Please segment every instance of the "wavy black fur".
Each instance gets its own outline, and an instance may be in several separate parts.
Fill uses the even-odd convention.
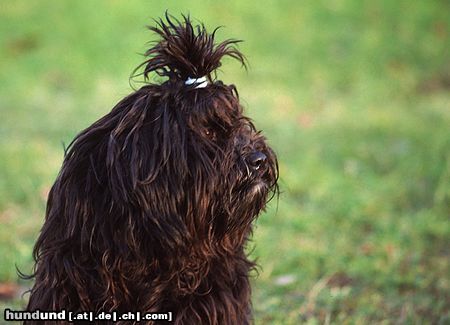
[[[252,222],[277,190],[278,167],[276,157],[261,134],[243,113],[235,86],[213,80],[212,75],[223,57],[229,55],[244,64],[244,58],[235,46],[235,40],[214,44],[214,33],[208,34],[203,26],[193,26],[188,16],[180,21],[167,15],[152,29],[162,39],[146,52],[148,58],[142,65],[145,77],[154,72],[168,79],[160,84],[149,83],[122,100],[105,116],[80,133],[69,146],[60,172],[49,194],[45,222],[35,246],[35,282],[29,301],[28,310],[119,311],[138,310],[144,312],[173,311],[176,324],[246,324],[251,322],[249,272],[255,265],[245,255],[245,245],[251,233]],[[185,85],[185,78],[207,76],[209,83],[204,89]]]

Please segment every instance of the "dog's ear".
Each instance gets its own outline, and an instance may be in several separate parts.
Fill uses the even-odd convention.
[[[217,44],[214,43],[214,39],[217,28],[211,33],[207,33],[204,24],[194,26],[188,16],[182,16],[184,20],[180,21],[166,12],[165,21],[160,19],[155,27],[149,26],[150,30],[158,34],[162,38],[144,54],[149,58],[137,68],[136,71],[144,67],[143,75],[148,79],[149,74],[154,72],[161,76],[167,76],[172,79],[183,80],[190,78],[208,76],[211,81],[211,75],[221,64],[220,62],[223,56],[229,56],[235,58],[245,67],[245,56],[235,47],[240,40],[229,39]]]

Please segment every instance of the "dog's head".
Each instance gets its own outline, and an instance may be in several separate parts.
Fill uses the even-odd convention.
[[[166,21],[159,21],[156,27],[149,27],[161,37],[146,53],[147,59],[141,66],[147,84],[121,101],[111,112],[77,136],[69,148],[59,180],[59,184],[73,191],[71,200],[88,203],[78,205],[84,214],[90,214],[95,221],[84,220],[69,226],[73,231],[83,223],[94,223],[87,229],[94,229],[98,223],[109,223],[121,227],[125,224],[131,225],[152,243],[174,248],[186,240],[190,242],[203,239],[220,240],[226,235],[233,236],[241,244],[250,230],[250,224],[277,190],[278,167],[276,157],[261,133],[243,113],[235,86],[225,84],[214,77],[223,56],[230,56],[244,64],[244,57],[235,46],[238,41],[230,40],[217,44],[214,41],[215,32],[208,34],[203,25],[194,27],[187,16],[181,21],[166,16]]]

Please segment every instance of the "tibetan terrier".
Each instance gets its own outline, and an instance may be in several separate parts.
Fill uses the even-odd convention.
[[[252,322],[249,272],[256,266],[246,255],[245,247],[252,230],[252,223],[268,202],[277,192],[278,167],[276,157],[263,135],[243,113],[236,87],[217,80],[216,71],[225,55],[236,59],[245,66],[245,59],[236,47],[237,40],[214,41],[215,32],[208,33],[203,25],[195,25],[187,16],[180,20],[166,14],[165,19],[157,21],[154,27],[148,27],[160,37],[145,54],[147,59],[138,68],[146,82],[144,86],[123,99],[107,114],[76,136],[68,148],[59,174],[49,194],[45,221],[34,249],[35,267],[31,276],[35,281],[26,310],[113,312],[172,312],[174,324],[247,324]],[[139,322],[118,317],[116,324],[130,324]],[[140,320],[152,325],[156,320]]]

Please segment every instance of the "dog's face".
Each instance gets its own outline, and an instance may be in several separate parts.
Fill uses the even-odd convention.
[[[168,81],[160,86],[150,86],[144,87],[118,105],[110,114],[121,116],[122,120],[111,133],[106,158],[107,181],[116,180],[110,187],[119,191],[112,199],[116,205],[135,206],[135,210],[143,210],[144,214],[152,214],[147,220],[168,224],[165,229],[176,223],[180,234],[200,238],[221,239],[225,234],[242,237],[248,233],[252,221],[264,207],[270,195],[275,193],[278,169],[276,157],[263,136],[248,118],[243,115],[235,87],[224,85],[221,81],[213,82],[203,89],[187,88],[183,83]],[[134,115],[140,122],[132,122]]]
[[[190,90],[194,92],[206,92],[205,96],[209,98],[207,106],[199,105],[198,109],[192,110],[192,106],[188,105],[190,111],[186,112],[187,121],[188,147],[187,151],[189,170],[195,173],[188,173],[188,183],[192,184],[191,188],[187,187],[187,194],[192,196],[187,199],[201,206],[208,206],[206,220],[216,232],[229,232],[240,229],[246,229],[256,216],[264,207],[270,195],[275,193],[278,170],[276,156],[261,133],[248,118],[244,116],[234,86],[226,86],[219,81],[210,85],[208,89]]]

